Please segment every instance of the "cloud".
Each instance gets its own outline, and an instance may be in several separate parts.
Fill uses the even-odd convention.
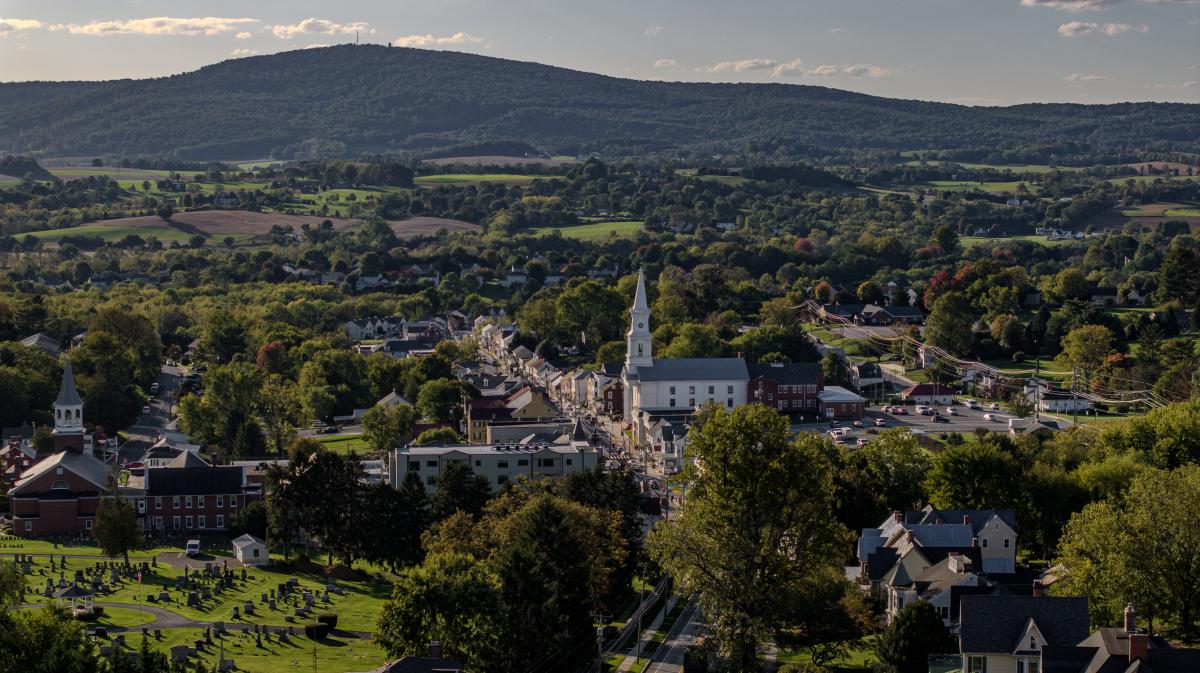
[[[1144,24],[1138,26],[1122,23],[1106,23],[1102,25],[1094,22],[1073,21],[1061,24],[1056,31],[1061,35],[1068,38],[1098,33],[1108,36],[1114,36],[1133,31],[1140,33],[1149,33],[1149,27]]]
[[[1073,73],[1063,78],[1064,81],[1075,83],[1102,81],[1108,80],[1109,78],[1101,75],[1091,74]]]
[[[315,43],[302,46],[301,49],[313,49],[326,48],[332,46],[330,43]]]
[[[832,35],[836,35],[844,32],[844,28],[840,27],[835,27],[828,30],[828,33]]]
[[[239,57],[252,56],[258,54],[257,50],[242,48],[236,48],[231,51],[230,55],[235,57]]]
[[[644,35],[648,37],[656,37],[663,31],[663,27],[659,25],[652,25],[645,29]]]
[[[156,35],[179,35],[192,36],[203,35],[210,36],[237,30],[247,24],[258,23],[257,19],[245,18],[198,17],[194,18],[159,17],[141,19],[101,21],[85,24],[58,24],[50,27],[51,30],[65,30],[72,34],[81,34],[99,36],[131,34]]]
[[[11,33],[26,30],[39,29],[43,27],[42,21],[26,19],[16,19],[0,18],[0,37],[4,37]]]
[[[1093,11],[1103,11],[1122,2],[1124,0],[1021,0],[1021,6],[1028,7],[1045,7],[1070,12]],[[1139,0],[1147,4],[1178,5],[1185,5],[1200,4],[1200,0]]]
[[[281,39],[290,39],[298,35],[343,35],[358,32],[373,32],[368,23],[359,21],[343,24],[338,23],[323,19],[307,18],[296,24],[288,25],[276,25],[271,28],[272,32]]]
[[[755,58],[733,61],[728,61],[720,62],[708,67],[707,71],[712,73],[725,72],[741,72],[772,69],[778,65],[777,61],[770,59]]]
[[[244,40],[249,39],[253,37],[253,33],[246,31],[241,31],[243,32],[238,32],[234,37],[239,40]]]
[[[805,67],[802,60],[797,59],[776,66],[773,71],[772,76],[777,78],[782,77],[865,77],[876,78],[894,75],[896,71],[870,64],[836,65],[819,65],[811,68]]]
[[[393,42],[394,46],[423,48],[471,44],[483,42],[482,38],[476,37],[464,32],[460,32],[447,36],[435,36],[431,34],[421,35],[411,35],[396,38]]]
[[[672,59],[658,59],[653,65],[653,67],[658,68],[674,68],[679,66],[679,64],[676,60]]]
[[[1195,80],[1188,81],[1177,83],[1166,83],[1146,84],[1146,88],[1158,89],[1175,90],[1189,89],[1196,88],[1198,84]]]

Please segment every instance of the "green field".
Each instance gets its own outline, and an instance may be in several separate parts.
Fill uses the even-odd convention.
[[[464,184],[485,182],[511,184],[527,184],[539,179],[556,179],[564,176],[552,176],[509,174],[502,173],[490,174],[473,174],[462,173],[458,174],[442,174],[419,176],[415,178],[415,184],[420,185]]]
[[[966,169],[983,170],[1011,171],[1015,173],[1031,173],[1042,174],[1057,171],[1080,171],[1085,169],[1074,167],[1066,167],[1043,165],[1022,164],[1014,165],[992,164],[961,162],[945,162],[937,161],[924,163],[918,160],[905,162],[905,165],[917,166],[921,165],[934,166],[939,166],[943,164],[956,164]]]
[[[1017,192],[1018,186],[1023,183],[1019,181],[991,182],[951,181],[928,181],[919,185],[927,188],[951,191],[968,191],[977,190],[989,193]],[[1031,194],[1036,193],[1037,189],[1037,184],[1024,183]]]
[[[361,434],[338,434],[336,435],[314,436],[314,439],[328,449],[340,453],[348,453],[352,450],[361,455],[369,452],[372,450],[370,445]]]
[[[28,235],[47,243],[56,243],[64,237],[70,235],[87,236],[97,236],[106,241],[117,241],[123,239],[126,235],[134,234],[145,239],[152,237],[164,242],[176,241],[185,243],[194,235],[166,225],[142,226],[114,225],[102,223],[95,223],[60,229],[32,232]]]
[[[622,236],[630,236],[636,234],[642,226],[641,221],[616,221],[585,224],[562,228],[550,227],[540,227],[528,230],[530,234],[537,236],[545,236],[557,231],[564,237],[582,240],[596,240],[606,238],[611,235]]]
[[[144,169],[113,167],[53,167],[46,169],[52,174],[63,179],[82,178],[97,176],[106,176],[116,180],[135,180],[139,183],[143,180],[153,180],[170,177],[171,171],[166,170]]]
[[[1186,208],[1175,208],[1169,209],[1163,212],[1163,216],[1190,217],[1200,217],[1200,208],[1192,207],[1188,207]]]
[[[1025,236],[999,237],[985,237],[963,236],[959,238],[961,245],[965,248],[971,248],[981,246],[990,246],[1006,242],[1017,241],[1025,241],[1034,243],[1048,247],[1056,247],[1077,244],[1082,244],[1082,241],[1066,240],[1050,240],[1043,236],[1033,235],[1023,235]]]

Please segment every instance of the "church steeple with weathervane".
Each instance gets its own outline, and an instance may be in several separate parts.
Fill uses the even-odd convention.
[[[76,387],[71,363],[69,359],[65,363],[60,390],[54,405],[54,416],[55,420],[53,434],[55,451],[70,450],[81,453],[84,445],[83,402]]]
[[[650,310],[648,303],[643,270],[639,269],[637,285],[633,305],[630,311],[631,318],[629,331],[627,333],[627,352],[625,362],[626,368],[647,367],[653,366],[652,349],[652,337],[649,326]]]

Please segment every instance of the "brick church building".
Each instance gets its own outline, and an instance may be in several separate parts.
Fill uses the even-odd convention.
[[[96,509],[102,496],[112,492],[120,469],[96,458],[86,450],[82,400],[75,386],[72,366],[69,360],[65,364],[62,383],[54,408],[54,451],[28,467],[8,492],[15,536],[38,537],[85,534],[93,528]],[[147,530],[193,534],[225,530],[236,513],[248,503],[261,497],[261,488],[248,484],[244,466],[212,466],[194,454],[186,452],[165,466],[147,469],[144,475],[130,477],[126,484],[116,488],[116,495],[134,503],[140,524]]]

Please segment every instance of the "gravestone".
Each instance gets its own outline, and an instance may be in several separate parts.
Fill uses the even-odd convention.
[[[97,626],[93,634],[98,638],[107,638],[107,631],[105,627],[101,626]]]
[[[232,617],[234,620],[238,620],[240,618],[239,611],[238,607],[234,606],[233,609]]]
[[[161,591],[159,594],[159,600],[163,602],[170,602],[170,595],[168,591]]]
[[[199,594],[194,591],[189,591],[187,597],[187,604],[189,607],[198,606],[200,602]]]
[[[274,598],[269,599],[269,609],[273,611],[276,610],[276,602]]]
[[[189,659],[190,649],[186,644],[180,644],[171,647],[170,650],[172,661],[178,663],[186,662]]]

